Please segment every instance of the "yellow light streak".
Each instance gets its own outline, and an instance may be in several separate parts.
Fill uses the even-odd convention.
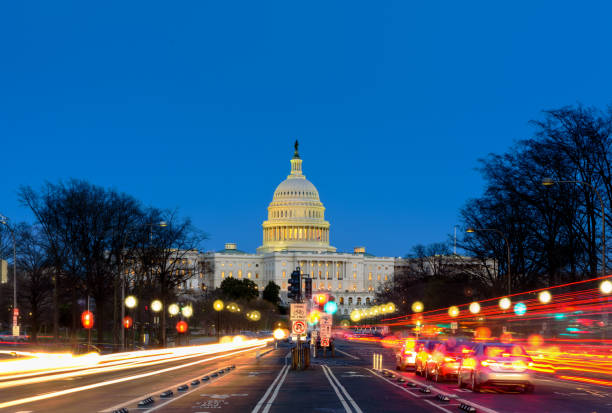
[[[4,408],[57,397],[65,395],[93,389],[123,382],[135,380],[160,374],[203,363],[217,359],[265,347],[270,340],[269,338],[264,340],[251,340],[247,342],[236,343],[225,345],[229,348],[224,351],[230,351],[232,347],[244,349],[227,354],[212,357],[202,360],[196,361],[151,372],[143,373],[100,382],[87,385],[39,395],[24,398],[0,403],[0,408]],[[219,346],[217,343],[215,346]]]

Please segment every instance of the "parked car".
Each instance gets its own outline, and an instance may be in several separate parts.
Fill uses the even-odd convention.
[[[527,393],[533,392],[535,388],[532,374],[529,368],[533,363],[532,359],[528,356],[523,347],[518,345],[497,343],[480,343],[461,361],[458,372],[458,384],[461,389],[468,384],[474,392],[479,392],[483,386],[501,386],[520,387]]]

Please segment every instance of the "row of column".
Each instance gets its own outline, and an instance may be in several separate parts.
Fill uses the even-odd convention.
[[[298,240],[316,241],[329,243],[329,229],[312,226],[285,226],[281,227],[264,228],[264,241],[275,241]]]
[[[346,266],[344,261],[335,261],[305,261],[306,265],[301,267],[303,274],[311,275],[313,279],[328,280],[334,279],[339,280],[347,279]],[[329,276],[326,274],[329,270]],[[324,265],[329,262],[328,266]],[[336,271],[339,274],[336,276]]]

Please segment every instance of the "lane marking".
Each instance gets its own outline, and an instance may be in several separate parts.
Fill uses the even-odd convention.
[[[430,400],[424,400],[424,401],[433,406],[447,413],[455,413],[435,403]]]
[[[361,359],[358,357],[345,352],[337,348],[334,350],[338,351],[338,352],[343,354],[356,360],[357,360]]]
[[[356,403],[351,397],[347,391],[334,374],[330,367],[326,365],[322,365],[328,372],[335,381],[338,386],[343,392],[346,397],[349,401],[357,413],[363,413],[362,411]]]
[[[331,379],[323,365],[321,365],[323,371],[325,375],[332,387],[340,401],[342,405],[347,413],[352,413],[348,405],[343,397],[334,383]]]
[[[262,413],[268,413],[273,403],[276,398],[281,387],[285,380],[289,370],[289,365],[285,370],[284,374],[280,381],[278,383],[273,393],[266,403],[265,407],[262,411]]]
[[[186,392],[182,392],[181,394],[170,399],[158,405],[147,410],[142,410],[145,412],[151,412],[156,410],[181,398],[189,394],[202,389],[200,386],[193,386],[192,389]],[[223,378],[229,376],[227,374],[223,374],[222,376],[212,381],[209,380],[205,385],[211,384],[213,382],[217,382]],[[218,371],[218,367],[217,369],[213,370],[209,373],[205,375],[211,374],[216,371]],[[202,377],[204,375],[200,375],[197,377]]]
[[[168,389],[168,386],[164,386],[164,387],[156,391],[147,394],[113,406],[99,411],[99,413],[106,413],[114,411],[119,409],[125,406],[125,405],[129,405],[137,402],[145,398],[155,396],[155,395],[164,391]],[[251,348],[247,350],[242,350],[238,352],[225,355],[227,356],[244,352],[252,350]],[[222,356],[217,356],[208,360],[212,360],[214,359],[224,357]],[[218,371],[218,367],[210,372],[208,374],[212,374],[212,372]],[[197,377],[203,376],[207,374],[202,374]]]
[[[263,396],[252,410],[252,413],[257,413],[265,401],[276,384],[279,380],[282,375],[289,367],[290,366],[284,365],[280,370],[278,374],[266,391]]]

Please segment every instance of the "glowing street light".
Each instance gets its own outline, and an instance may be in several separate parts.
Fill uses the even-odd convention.
[[[168,311],[170,315],[175,316],[180,312],[180,309],[178,305],[176,304],[172,304],[168,306]]]
[[[137,299],[132,295],[131,295],[125,298],[125,306],[131,309],[137,306]]]
[[[508,297],[504,297],[499,300],[499,307],[503,310],[508,310],[511,306],[511,301]]]
[[[160,312],[162,309],[162,302],[159,300],[154,300],[153,302],[152,300],[151,307],[152,311],[156,312]]]
[[[224,303],[222,300],[218,299],[213,302],[213,309],[218,312],[217,313],[217,324],[216,328],[217,334],[217,338],[219,341],[220,333],[220,314],[221,312],[224,308]]]
[[[213,307],[215,311],[221,311],[224,309],[224,305],[223,301],[218,299],[219,300],[215,300],[213,304]]]
[[[521,316],[525,314],[527,310],[527,306],[522,302],[518,302],[514,307],[514,311],[517,315]]]
[[[423,303],[419,301],[417,301],[413,303],[411,307],[413,312],[418,313],[423,311],[424,307]]]
[[[601,293],[606,294],[606,295],[612,293],[612,282],[609,280],[603,280],[600,285],[600,289]]]
[[[480,304],[477,302],[472,302],[469,306],[469,311],[473,314],[477,314],[480,312],[481,308]]]
[[[193,308],[190,306],[186,306],[181,309],[181,311],[182,315],[186,318],[188,318],[192,316],[193,314]]]
[[[360,321],[361,317],[361,314],[359,310],[356,309],[351,312],[350,317],[353,322],[357,322]]]
[[[458,316],[460,312],[458,307],[456,306],[451,306],[450,308],[449,306],[448,312],[449,316],[454,318]]]
[[[539,293],[538,298],[540,302],[540,303],[545,304],[549,303],[551,301],[552,297],[551,293],[548,291],[543,291]]]
[[[278,328],[274,330],[273,335],[276,340],[283,340],[285,337],[286,339],[285,330]]]

